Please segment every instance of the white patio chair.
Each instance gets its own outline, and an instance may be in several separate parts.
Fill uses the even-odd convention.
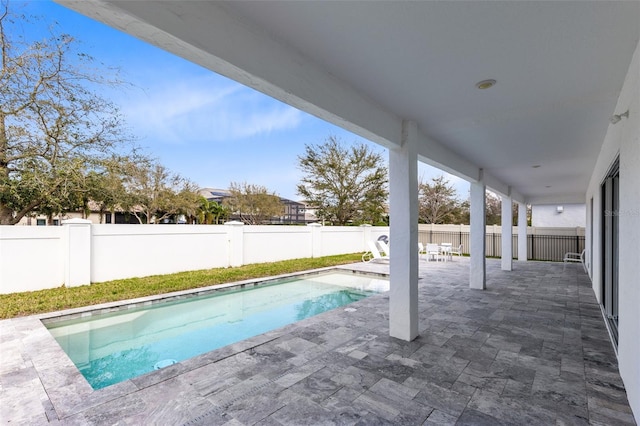
[[[433,259],[437,261],[441,260],[440,259],[440,252],[438,244],[428,243],[426,244],[425,253],[427,256],[427,260]]]
[[[370,251],[365,252],[362,256],[362,261],[366,263],[373,261],[380,260],[387,260],[390,258],[386,255],[382,255],[378,249],[377,244],[373,241],[368,241],[367,243]]]
[[[581,253],[569,252],[565,253],[563,260],[563,271],[565,270],[567,263],[581,263],[584,271],[588,273],[584,260],[586,249],[583,249]]]
[[[382,255],[388,257],[390,256],[390,253],[389,244],[387,243],[383,240],[377,240],[376,242],[381,250],[380,250]]]
[[[452,260],[452,243],[441,243],[439,247],[442,258],[445,262],[448,260]]]
[[[419,257],[426,254],[426,251],[424,245],[420,242],[418,242],[418,251]]]
[[[451,254],[457,254],[459,257],[462,256],[463,245],[461,244],[456,248],[454,249],[453,247],[451,250]]]

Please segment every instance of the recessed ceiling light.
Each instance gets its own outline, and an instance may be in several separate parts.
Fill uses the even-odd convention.
[[[534,165],[530,167],[534,168],[539,168],[542,166],[540,165]]]
[[[486,80],[481,81],[477,83],[476,82],[476,87],[481,90],[487,89],[492,87],[496,84],[496,80],[492,79],[488,79]]]

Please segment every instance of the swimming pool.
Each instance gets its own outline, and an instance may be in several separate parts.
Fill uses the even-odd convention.
[[[94,314],[78,318],[42,320],[46,327],[94,389],[100,389],[172,364],[348,304],[389,289],[389,281],[383,277],[332,271],[332,272],[263,283],[241,288],[232,287],[205,295],[169,301],[102,314]]]

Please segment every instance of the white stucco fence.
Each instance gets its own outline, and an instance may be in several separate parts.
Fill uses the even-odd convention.
[[[9,293],[19,291],[30,291],[59,286],[64,283],[64,272],[63,227],[34,227],[0,226],[0,293]]]
[[[93,225],[88,221],[73,219],[58,227],[24,227],[0,226],[0,294],[38,290],[63,286],[73,286],[119,279],[276,261],[300,258],[307,258],[366,251],[367,241],[389,233],[389,227],[324,227],[318,224],[306,226],[248,226],[235,222],[218,225]]]

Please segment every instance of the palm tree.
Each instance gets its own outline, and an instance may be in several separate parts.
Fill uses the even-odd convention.
[[[219,224],[221,220],[226,219],[229,215],[229,209],[216,201],[212,200],[208,200],[201,196],[200,205],[198,211],[198,223],[205,224]]]

